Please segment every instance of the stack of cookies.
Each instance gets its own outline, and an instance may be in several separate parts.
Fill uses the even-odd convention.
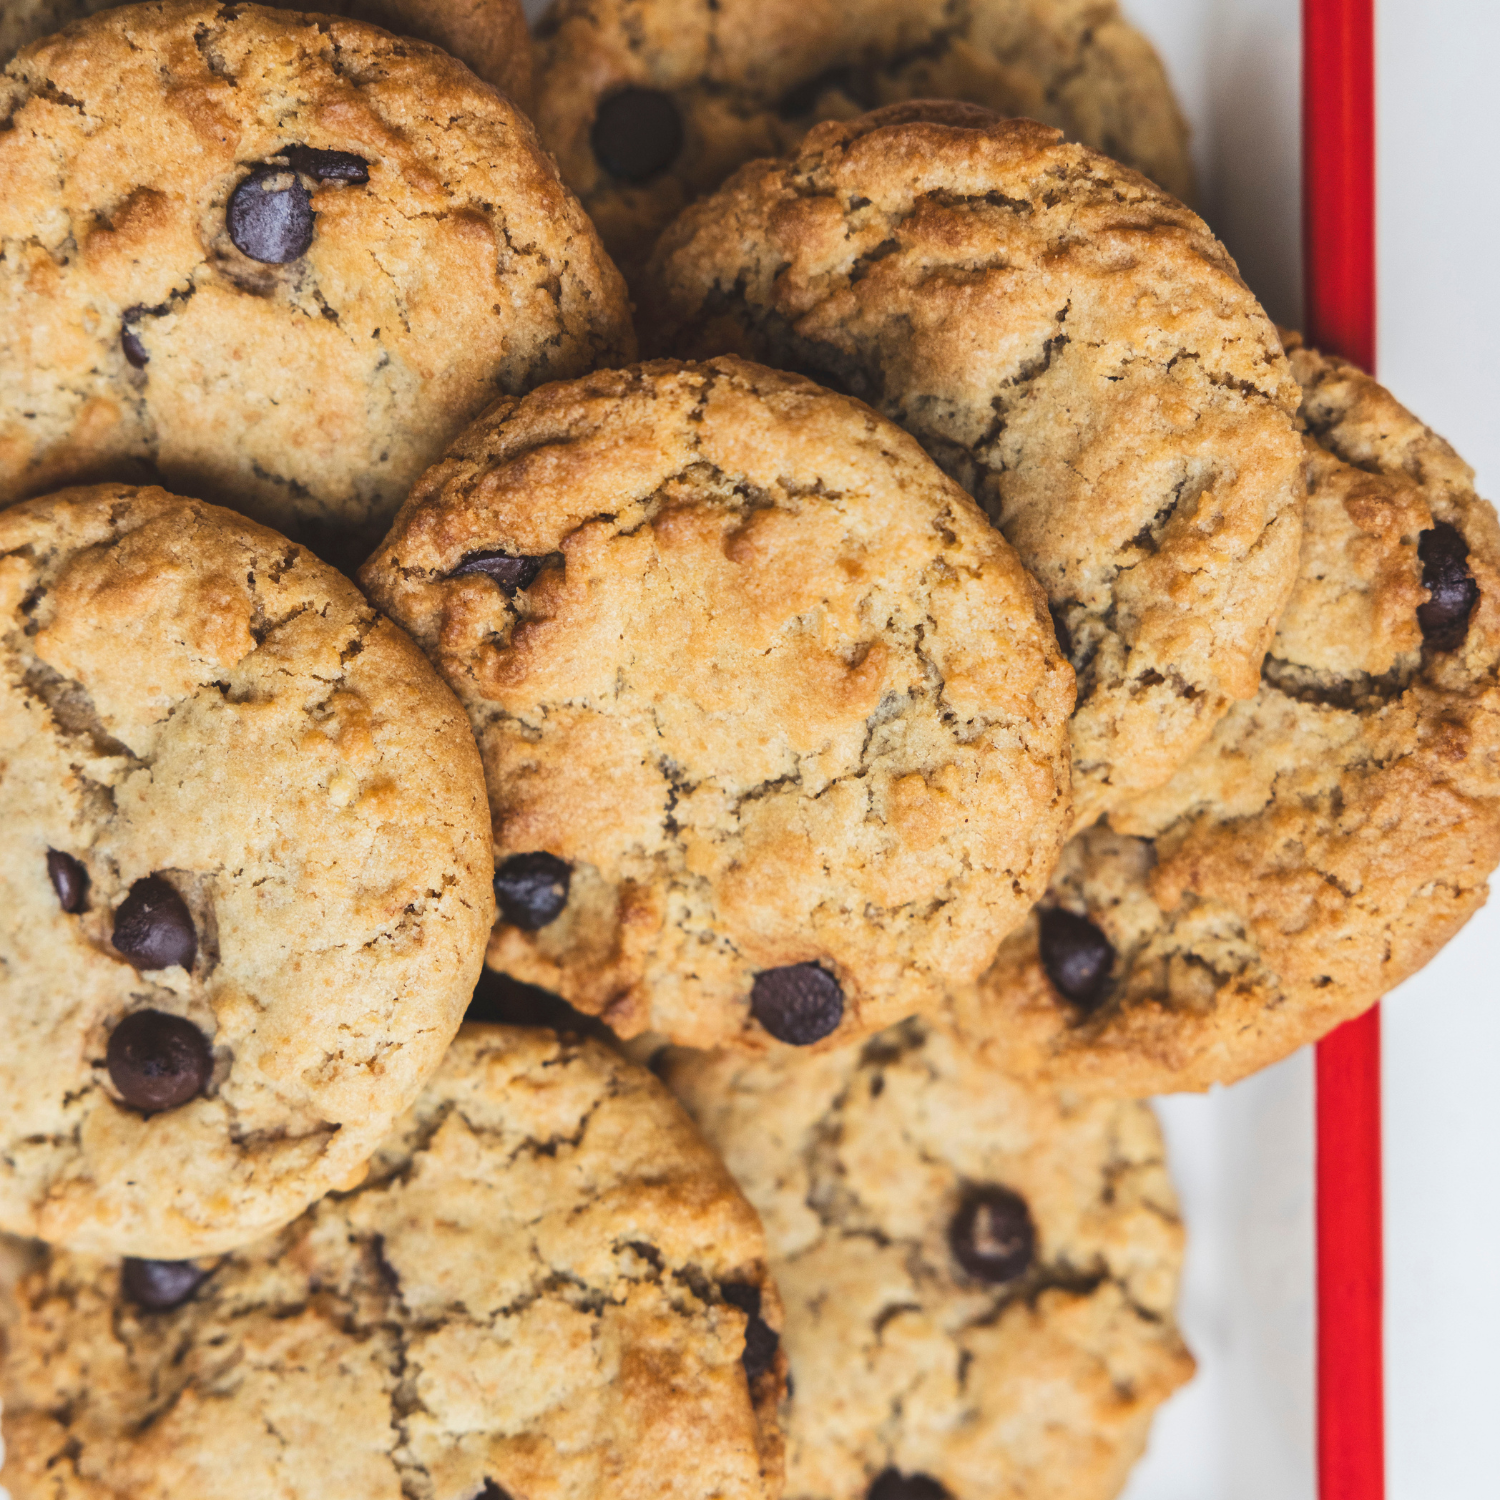
[[[0,1119],[4,1484],[14,1500],[159,1497],[610,1500],[1109,1500],[1143,1449],[1154,1410],[1193,1370],[1173,1317],[1183,1232],[1148,1094],[1233,1081],[1329,1031],[1428,960],[1482,902],[1500,851],[1500,526],[1460,458],[1368,376],[1273,326],[1190,201],[1186,131],[1155,53],[1107,1],[555,1],[529,40],[514,0],[341,0],[330,15],[197,0],[47,2],[0,14],[0,502],[0,954],[10,1087]]]

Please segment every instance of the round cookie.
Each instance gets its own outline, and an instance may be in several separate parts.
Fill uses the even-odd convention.
[[[1292,367],[1301,384],[1311,484],[1299,582],[1279,625],[1258,697],[1231,710],[1208,743],[1165,787],[1126,806],[1070,843],[1040,911],[1005,945],[979,990],[959,994],[953,1011],[972,1043],[1024,1076],[1049,1075],[1072,1085],[1136,1096],[1230,1082],[1278,1059],[1362,1011],[1431,958],[1487,898],[1487,876],[1500,860],[1500,526],[1461,459],[1368,376],[1289,337]]]
[[[1202,221],[1140,177],[1030,121],[962,123],[951,107],[899,106],[811,132],[796,156],[749,165],[716,195],[687,211],[662,239],[648,275],[641,323],[664,349],[692,358],[734,352],[805,373],[865,399],[906,428],[984,507],[1047,592],[1060,638],[1079,674],[1078,705],[1072,726],[1075,817],[1082,828],[1130,794],[1160,784],[1203,741],[1232,701],[1249,697],[1294,576],[1305,481],[1294,422],[1297,388],[1271,325]]]
[[[674,1101],[649,1074],[598,1045],[534,1030],[466,1026],[435,1078],[381,1148],[363,1187],[322,1201],[284,1231],[214,1262],[123,1262],[55,1250],[21,1283],[5,1317],[4,1478],[13,1500],[90,1500],[116,1494],[151,1500],[226,1493],[317,1500],[333,1495],[440,1500],[657,1500],[775,1500],[781,1493],[779,1302],[767,1275],[764,1235],[753,1211]]]
[[[500,919],[488,951],[491,966],[555,992],[626,1037],[650,1028],[688,1045],[844,1044],[940,999],[951,979],[977,975],[1044,887],[1069,822],[1066,722],[1074,688],[1035,585],[970,500],[903,434],[862,405],[797,378],[730,359],[699,366],[665,362],[591,376],[496,404],[421,481],[361,577],[375,602],[412,632],[467,707],[485,763],[493,822]]]
[[[1172,1318],[1183,1234],[1155,1120],[1146,1104],[1075,1100],[1005,1078],[979,1064],[946,1032],[916,1017],[852,1049],[810,1058],[784,1054],[756,1060],[668,1051],[657,1064],[762,1215],[782,1302],[790,1397],[782,1414],[787,1447],[787,1500],[984,1500],[999,1494],[1044,1500],[1108,1500],[1143,1449],[1154,1410],[1193,1370]]]
[[[492,398],[633,355],[624,285],[519,109],[441,51],[350,20],[188,1],[107,11],[27,48],[0,73],[0,242],[0,504],[83,479],[151,479],[249,513],[344,563],[357,563],[379,538],[415,478]]]
[[[322,1193],[348,1182],[425,1082],[463,1019],[494,913],[483,772],[462,709],[409,639],[370,608],[351,583],[286,539],[226,511],[157,490],[99,485],[0,511],[0,806],[0,958],[7,1024],[0,1111],[0,1228],[105,1252],[174,1257],[224,1250],[286,1223]]]
[[[979,104],[1005,115],[1034,117],[1142,171],[1182,199],[1193,193],[1186,126],[1154,48],[1121,17],[1114,0],[994,0],[963,6],[934,0],[556,0],[538,23],[537,126],[569,185],[579,194],[608,246],[632,280],[662,228],[694,198],[718,188],[743,162],[792,150],[818,121],[851,117],[876,106],[917,98],[951,98]]]

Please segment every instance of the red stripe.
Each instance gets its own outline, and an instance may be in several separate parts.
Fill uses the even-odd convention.
[[[1378,1008],[1334,1032],[1317,1048],[1318,1415],[1320,1500],[1383,1500],[1385,1490],[1384,1433],[1380,1021]],[[1303,0],[1304,258],[1307,332],[1313,345],[1353,360],[1373,372],[1376,340],[1374,30],[1372,0]]]

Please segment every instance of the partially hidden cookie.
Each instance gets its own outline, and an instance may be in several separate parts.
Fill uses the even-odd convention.
[[[1072,740],[1076,826],[1162,781],[1205,740],[1230,703],[1254,695],[1261,660],[1294,579],[1305,480],[1294,418],[1298,391],[1272,326],[1203,222],[1139,176],[1033,122],[957,123],[950,107],[896,106],[849,123],[818,126],[793,157],[748,165],[716,195],[689,209],[663,237],[648,273],[641,325],[661,349],[692,358],[733,352],[804,373],[865,399],[906,428],[979,501],[1047,592],[1061,641],[1080,677]]]
[[[905,435],[862,405],[803,380],[730,359],[694,366],[667,361],[588,377],[495,405],[421,481],[361,577],[375,601],[414,634],[468,709],[486,766],[494,832],[499,920],[488,954],[492,966],[554,992],[628,1036],[649,1028],[691,1045],[843,1044],[939,1000],[950,980],[978,973],[1043,888],[1069,821],[1066,733],[1073,679],[1055,644],[1041,593],[976,507]]]
[[[814,1058],[787,1054],[755,1060],[670,1050],[657,1064],[762,1215],[782,1301],[789,1395],[782,1415],[787,1447],[787,1500],[986,1500],[999,1495],[1051,1500],[1109,1500],[1144,1447],[1154,1411],[1194,1369],[1173,1320],[1183,1234],[1155,1120],[1145,1103],[1080,1100],[997,1076],[947,1032],[915,1017],[855,1048]]]
[[[1049,1075],[1078,1086],[1131,1094],[1205,1088],[1263,1067],[1360,1012],[1429,960],[1483,903],[1500,848],[1500,528],[1455,451],[1356,367],[1306,348],[1290,336],[1292,368],[1301,383],[1311,485],[1298,584],[1280,624],[1257,697],[1232,709],[1209,742],[1163,789],[1123,806],[1069,844],[1042,909],[1003,948],[980,988],[958,994],[954,1010],[973,1044],[1026,1076]]]
[[[624,285],[520,110],[438,49],[354,21],[260,8],[173,1],[107,11],[22,50],[0,80],[0,504],[83,480],[152,480],[246,512],[353,567],[379,538],[415,478],[492,398],[633,355]]]
[[[5,1483],[13,1500],[172,1500],[223,1493],[314,1500],[354,1494],[372,1500],[657,1500],[778,1500],[782,1446],[775,1412],[785,1387],[779,1310],[758,1218],[676,1104],[650,1075],[599,1046],[535,1030],[466,1026],[435,1078],[381,1148],[362,1188],[325,1199],[284,1231],[216,1260],[140,1261],[53,1250],[21,1281],[3,1316]]]
[[[172,1258],[227,1249],[288,1222],[325,1191],[348,1183],[436,1067],[469,1002],[494,912],[484,778],[463,711],[411,641],[311,553],[234,514],[154,489],[102,486],[23,503],[0,514],[0,958],[6,1014],[0,1107],[0,1229],[103,1251]]]
[[[1147,174],[1179,198],[1193,193],[1186,126],[1156,52],[1110,0],[995,0],[957,6],[946,0],[556,0],[539,21],[536,125],[628,276],[634,276],[661,230],[688,202],[719,187],[745,161],[790,151],[818,121],[849,118],[873,107],[916,98],[956,99],[1045,122]]]

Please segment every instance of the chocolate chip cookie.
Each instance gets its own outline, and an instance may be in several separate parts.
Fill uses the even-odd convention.
[[[0,1228],[103,1251],[177,1258],[229,1248],[286,1223],[323,1192],[349,1181],[438,1064],[474,987],[494,909],[483,775],[463,711],[410,640],[307,551],[234,514],[159,490],[100,485],[0,511],[0,807],[0,958],[7,1020],[0,1111]]]
[[[5,1317],[4,1397],[5,1481],[13,1500],[77,1500],[106,1494],[165,1500],[227,1492],[312,1500],[341,1495],[439,1500],[648,1500],[773,1500],[781,1494],[781,1442],[776,1415],[785,1380],[778,1297],[767,1276],[765,1240],[754,1212],[676,1104],[651,1076],[598,1045],[535,1030],[466,1026],[437,1075],[376,1155],[364,1187],[323,1201],[283,1232],[217,1260],[124,1262],[54,1250],[20,1284]]]
[[[377,541],[415,478],[493,397],[633,354],[623,283],[520,111],[439,50],[354,21],[233,5],[159,3],[104,12],[23,50],[0,75],[0,372],[0,503],[89,479],[150,479],[254,515],[349,566]]]
[[[738,352],[850,390],[908,429],[984,507],[1047,592],[1060,639],[1080,676],[1072,733],[1075,810],[1080,828],[1131,794],[1159,784],[1205,739],[1232,702],[1255,694],[1260,663],[1294,579],[1305,481],[1294,417],[1298,392],[1275,331],[1202,221],[1137,175],[1031,121],[966,123],[950,109],[898,105],[849,123],[817,126],[794,157],[749,165],[718,194],[689,210],[662,238],[649,273],[643,321],[661,347],[691,357]]]
[[[985,1500],[996,1495],[1104,1500],[1116,1494],[1144,1446],[1154,1410],[1193,1370],[1172,1318],[1183,1235],[1155,1121],[1146,1104],[1077,1100],[1010,1081],[981,1065],[947,1032],[916,1018],[838,1054],[747,1059],[669,1051],[658,1065],[762,1215],[785,1311],[787,1500]]]
[[[1151,43],[1123,19],[1113,0],[789,0],[555,0],[537,26],[539,57],[536,118],[540,134],[631,280],[663,227],[690,201],[719,187],[743,162],[792,150],[817,121],[849,118],[875,106],[916,98],[956,99],[1043,121],[1141,171],[1181,198],[1191,197],[1192,181],[1186,126]]]
[[[728,358],[697,366],[662,362],[558,384],[495,405],[420,482],[361,578],[378,604],[412,632],[467,707],[485,761],[494,830],[499,921],[488,952],[492,966],[554,992],[628,1036],[649,1028],[691,1045],[843,1044],[939,1000],[949,979],[978,972],[1044,887],[1068,823],[1067,718],[1074,688],[1035,585],[977,508],[905,435],[861,404],[794,377]]]
[[[1366,374],[1289,339],[1293,372],[1301,383],[1311,484],[1299,579],[1252,701],[1234,706],[1204,748],[1164,787],[1124,806],[1070,843],[1041,910],[1004,947],[980,989],[960,997],[955,1012],[971,1039],[1009,1066],[1090,1087],[1138,1095],[1229,1082],[1279,1058],[1361,1011],[1429,960],[1483,902],[1500,847],[1500,526],[1461,458]]]

